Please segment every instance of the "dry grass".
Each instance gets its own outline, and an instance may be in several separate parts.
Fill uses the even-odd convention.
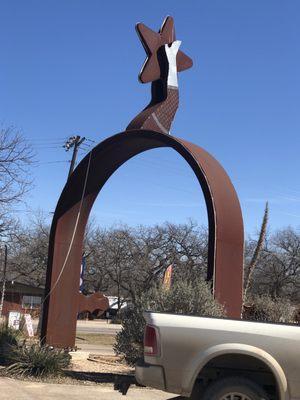
[[[80,347],[80,344],[85,344],[104,345],[110,346],[114,345],[115,341],[115,335],[99,334],[89,334],[81,333],[76,336],[76,345]]]

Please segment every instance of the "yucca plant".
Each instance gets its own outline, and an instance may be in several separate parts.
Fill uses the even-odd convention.
[[[0,363],[6,365],[9,363],[10,355],[12,346],[17,346],[18,344],[18,340],[20,337],[20,331],[14,329],[9,327],[5,324],[4,323],[0,325]]]
[[[21,346],[12,347],[10,356],[11,364],[6,369],[7,373],[14,375],[25,376],[44,377],[55,376],[63,373],[63,370],[69,366],[71,358],[67,351],[55,349],[49,346],[45,346],[38,344],[26,345],[25,343]]]

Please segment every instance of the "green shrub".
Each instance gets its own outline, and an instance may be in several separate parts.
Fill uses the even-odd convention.
[[[71,356],[63,350],[58,350],[48,346],[43,346],[39,344],[28,345],[27,347],[25,343],[21,346],[13,346],[10,355],[11,365],[6,368],[7,373],[14,375],[26,376],[43,377],[53,376],[61,374],[65,368],[69,367]]]
[[[114,347],[115,354],[124,356],[126,362],[130,365],[134,365],[137,360],[143,356],[143,338],[145,323],[143,316],[143,311],[147,310],[147,303],[145,304],[146,300],[144,298],[137,301],[134,308],[128,308],[120,312],[120,317],[122,325],[122,330],[116,334],[116,341]]]
[[[130,365],[134,365],[138,359],[143,357],[143,339],[145,323],[142,313],[146,310],[198,316],[214,316],[219,317],[224,315],[224,310],[214,299],[212,295],[210,285],[200,278],[192,284],[182,281],[174,284],[170,290],[166,290],[162,287],[154,288],[139,298],[132,307],[126,309],[120,313],[121,322],[123,326],[121,331],[117,335],[114,350],[118,355],[123,355],[126,362]]]
[[[243,319],[274,323],[282,322],[283,323],[291,323],[295,322],[295,310],[291,303],[288,299],[283,298],[279,298],[273,299],[267,295],[257,295],[249,299],[244,307]]]
[[[17,346],[18,342],[18,340],[20,337],[20,331],[10,328],[5,324],[4,323],[0,325],[0,363],[3,365],[7,365],[9,362],[11,350],[12,345],[13,346]]]

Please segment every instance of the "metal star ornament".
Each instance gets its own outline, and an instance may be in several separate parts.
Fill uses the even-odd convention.
[[[168,16],[165,19],[158,33],[154,31],[142,23],[138,23],[136,26],[136,30],[139,37],[146,52],[147,56],[139,75],[140,82],[145,83],[152,82],[160,79],[161,70],[159,65],[157,52],[160,48],[166,44],[171,45],[176,39],[175,35],[174,22],[172,17]],[[177,65],[177,71],[179,72],[192,67],[193,63],[192,59],[186,55],[186,54],[179,50],[176,57]]]

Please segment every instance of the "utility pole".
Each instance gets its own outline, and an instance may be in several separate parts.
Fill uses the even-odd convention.
[[[4,249],[5,247],[4,256],[4,261],[3,276],[2,289],[0,305],[0,319],[2,316],[3,307],[4,303],[5,292],[6,286],[6,280],[7,262],[7,246],[5,243]]]
[[[74,170],[76,160],[77,156],[78,150],[80,146],[86,139],[85,137],[81,138],[78,134],[77,136],[73,136],[68,139],[63,147],[65,148],[65,151],[69,151],[72,147],[73,148],[73,152],[71,162],[69,171],[68,175],[68,179],[69,179]]]

